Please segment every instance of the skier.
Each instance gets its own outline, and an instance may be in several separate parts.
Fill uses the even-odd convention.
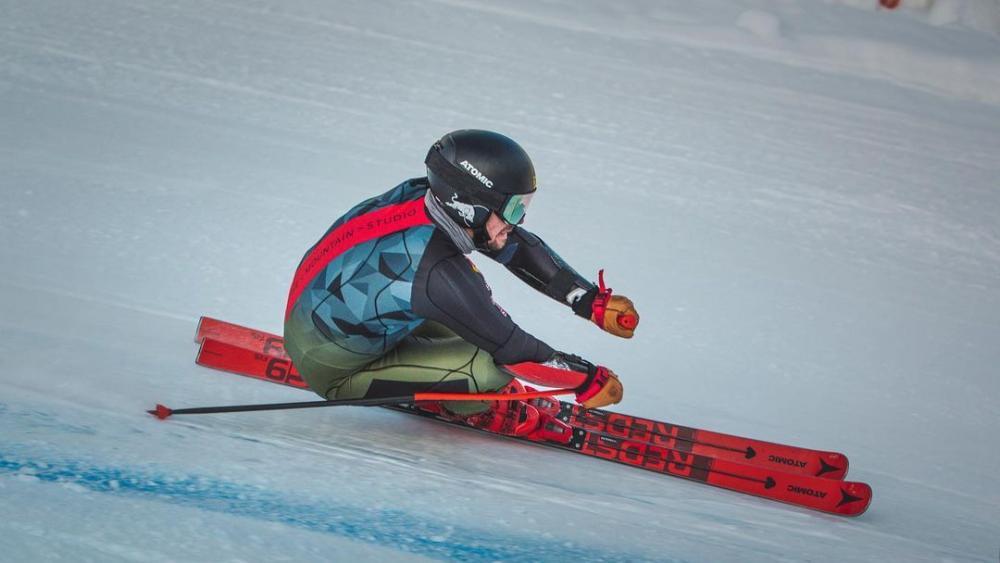
[[[290,288],[284,327],[285,348],[312,391],[327,399],[394,397],[420,392],[517,392],[525,389],[513,375],[547,387],[573,386],[577,401],[590,409],[619,402],[623,392],[618,377],[610,369],[556,350],[524,331],[494,302],[483,276],[467,257],[474,249],[502,264],[524,282],[618,337],[631,338],[639,318],[631,301],[603,286],[584,279],[539,238],[519,225],[536,190],[534,166],[525,151],[514,141],[493,131],[459,130],[446,135],[433,145],[426,156],[427,177],[407,180],[390,191],[359,204],[338,220],[302,258]],[[524,420],[541,420],[530,401],[460,401],[422,407],[498,432],[523,435],[534,430]]]

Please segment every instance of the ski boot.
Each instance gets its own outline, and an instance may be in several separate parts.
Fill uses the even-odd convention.
[[[433,412],[451,420],[461,421],[465,424],[494,433],[523,438],[535,441],[552,441],[565,444],[572,438],[572,429],[565,423],[556,418],[560,409],[560,402],[552,397],[545,397],[527,400],[494,400],[486,411],[468,416],[459,415],[448,410],[446,402],[421,403],[417,405],[421,409]],[[504,394],[513,393],[531,392],[536,390],[520,383],[517,379],[513,379],[508,385],[496,392]]]

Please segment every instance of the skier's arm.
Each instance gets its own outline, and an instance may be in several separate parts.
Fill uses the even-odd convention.
[[[631,338],[638,323],[639,317],[631,300],[621,295],[612,295],[610,289],[604,287],[603,280],[597,285],[584,278],[565,262],[561,257],[536,235],[520,227],[516,227],[509,235],[507,244],[501,251],[485,252],[489,257],[502,264],[516,276],[532,287],[571,308],[576,315],[589,319],[603,330],[620,337]]]
[[[543,362],[548,360],[556,353],[551,347],[524,331],[503,311],[495,304],[482,276],[464,256],[459,254],[432,261],[425,272],[414,280],[412,308],[417,314],[443,324],[467,341],[489,352],[498,364],[513,364],[523,362]]]
[[[589,408],[595,408],[619,402],[622,394],[622,386],[613,372],[605,367],[595,365],[578,357],[558,352],[518,327],[503,310],[496,305],[482,275],[467,258],[456,252],[450,244],[443,244],[441,236],[437,239],[432,239],[423,256],[412,285],[411,304],[413,311],[421,316],[441,323],[469,342],[489,352],[497,363],[505,366],[514,375],[548,387],[571,387],[577,391],[577,400]]]
[[[508,242],[503,250],[486,252],[487,256],[502,264],[512,273],[530,286],[557,301],[572,308],[577,315],[588,319],[591,314],[591,305],[597,292],[597,286],[579,274],[562,259],[556,252],[537,236],[521,227],[515,227],[508,236]]]

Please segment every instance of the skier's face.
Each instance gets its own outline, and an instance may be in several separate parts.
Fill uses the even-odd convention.
[[[514,226],[506,222],[495,213],[491,213],[487,221],[485,228],[489,239],[487,244],[490,249],[494,251],[500,251],[507,243],[508,234],[513,230]]]

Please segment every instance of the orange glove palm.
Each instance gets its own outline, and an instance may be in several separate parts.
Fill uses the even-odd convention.
[[[584,384],[584,388],[577,393],[576,398],[577,402],[588,409],[599,408],[619,403],[623,396],[623,387],[615,373],[604,366],[594,366],[589,382]]]

